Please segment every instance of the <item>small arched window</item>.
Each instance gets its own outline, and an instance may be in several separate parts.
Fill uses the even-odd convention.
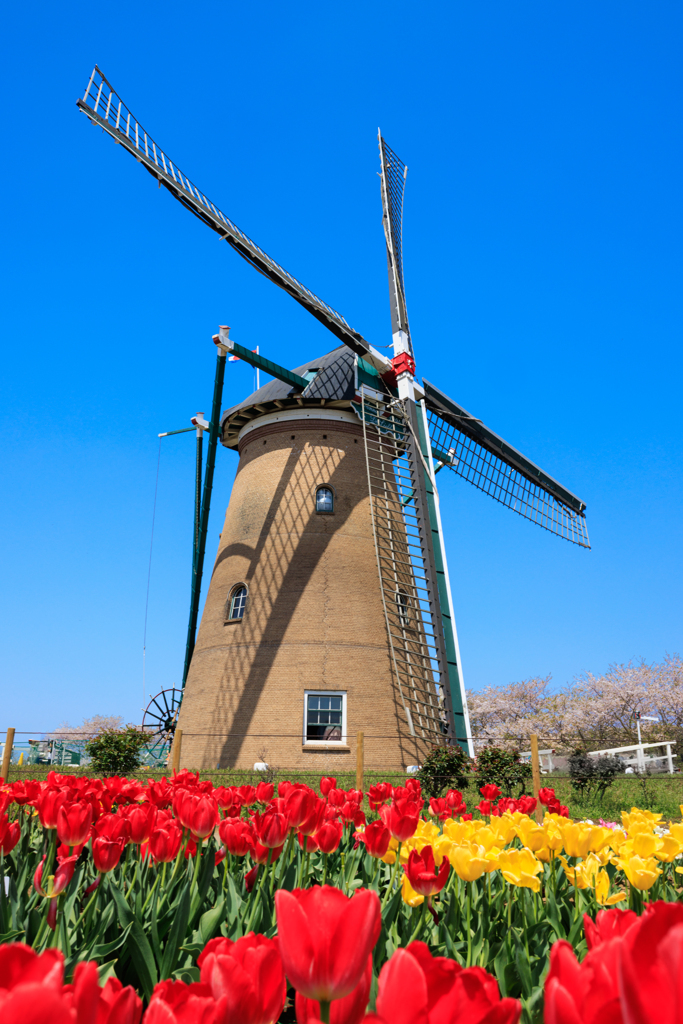
[[[234,588],[229,601],[228,620],[234,620],[242,619],[245,613],[248,590],[244,584],[240,584]]]
[[[408,596],[403,590],[399,589],[396,594],[396,602],[399,620],[401,628],[405,629],[408,628],[409,622],[409,601]]]
[[[332,490],[327,487],[319,487],[316,492],[316,512],[332,513],[334,508],[334,498]]]

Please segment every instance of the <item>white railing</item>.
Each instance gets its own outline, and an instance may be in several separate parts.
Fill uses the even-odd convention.
[[[674,772],[673,758],[678,754],[672,754],[671,748],[676,745],[676,741],[663,741],[647,744],[635,744],[617,748],[613,748],[588,752],[589,756],[602,756],[606,755],[615,756],[634,752],[634,757],[628,758],[622,757],[623,762],[630,766],[635,766],[638,771],[643,770],[650,764],[661,761],[666,761],[669,774]],[[646,757],[645,750],[652,748],[665,748],[666,753],[659,755],[651,755]]]
[[[554,763],[551,756],[555,754],[555,749],[538,750],[540,768],[543,773],[551,772],[554,768]],[[526,751],[519,754],[520,759],[527,761],[531,761],[531,751]],[[544,757],[546,761],[544,765]]]

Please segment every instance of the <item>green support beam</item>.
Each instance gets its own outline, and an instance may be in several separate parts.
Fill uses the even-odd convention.
[[[303,391],[310,382],[304,378],[235,342],[228,341],[227,344],[233,355],[272,376],[290,385],[299,391]]]

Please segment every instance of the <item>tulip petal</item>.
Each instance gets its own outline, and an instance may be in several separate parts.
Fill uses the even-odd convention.
[[[379,978],[377,1002],[377,1011],[380,1017],[392,1024],[427,1024],[428,991],[425,975],[417,960],[406,950],[398,949],[381,970]]]

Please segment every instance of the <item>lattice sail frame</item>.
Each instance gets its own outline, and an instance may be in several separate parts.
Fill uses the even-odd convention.
[[[370,347],[363,337],[351,327],[340,313],[320,298],[269,256],[214,205],[177,166],[146,132],[121,99],[97,66],[91,76],[83,98],[77,101],[79,108],[130,153],[188,209],[223,238],[250,264],[288,293],[356,353],[368,358]]]
[[[590,548],[583,503],[559,485],[463,410],[460,427],[456,426],[457,418],[453,415],[449,416],[450,422],[439,414],[432,401],[427,403],[427,416],[433,454],[448,468],[505,506],[552,533],[584,548]]]
[[[390,285],[392,324],[393,333],[402,329],[410,338],[410,333],[406,305],[402,247],[403,205],[407,172],[408,168],[378,132],[381,166],[383,221],[385,234]]]
[[[441,745],[455,742],[455,728],[450,701],[438,596],[429,578],[425,531],[428,527],[424,509],[417,506],[419,489],[416,474],[423,472],[408,419],[398,401],[388,405],[370,398],[363,391],[360,406],[354,406],[362,421],[375,548],[393,671],[400,701],[403,706],[411,735],[427,743]]]

